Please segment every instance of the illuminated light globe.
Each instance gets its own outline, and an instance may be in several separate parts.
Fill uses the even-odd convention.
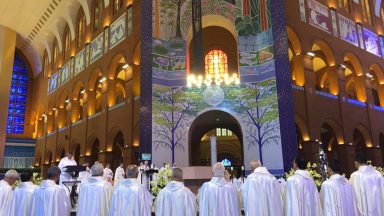
[[[222,90],[220,86],[208,86],[203,93],[203,98],[206,103],[212,106],[216,106],[220,104],[221,104],[224,99],[225,95],[223,90]]]
[[[224,165],[222,166],[228,167],[232,165],[231,161],[227,159],[224,159],[224,161],[223,159],[221,163]]]

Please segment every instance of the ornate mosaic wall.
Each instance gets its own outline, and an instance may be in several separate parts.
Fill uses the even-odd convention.
[[[223,111],[234,117],[240,125],[243,139],[244,163],[246,167],[251,159],[261,159],[265,165],[277,174],[282,174],[284,167],[280,126],[278,97],[276,81],[274,39],[270,0],[201,0],[203,23],[216,20],[223,20],[226,24],[220,22],[213,24],[226,29],[234,29],[237,46],[238,70],[240,77],[241,84],[203,86],[199,87],[187,87],[187,73],[189,61],[188,47],[191,35],[192,6],[191,0],[177,0],[173,1],[153,0],[153,14],[152,93],[152,147],[153,163],[158,164],[165,162],[175,162],[181,166],[189,166],[191,162],[190,148],[194,148],[189,142],[190,126],[198,116],[208,111],[215,110]]]

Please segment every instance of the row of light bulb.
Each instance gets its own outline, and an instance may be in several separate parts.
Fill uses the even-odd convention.
[[[213,85],[217,85],[226,84],[226,85],[235,84],[237,85],[240,84],[240,80],[237,74],[238,73],[232,73],[234,74],[230,75],[227,73],[223,74],[225,75],[220,75],[219,73],[215,73],[213,77],[210,73],[205,76],[201,75],[195,76],[197,75],[193,74],[188,75],[187,82],[187,86],[190,87],[195,86],[200,87],[203,85],[209,86]]]

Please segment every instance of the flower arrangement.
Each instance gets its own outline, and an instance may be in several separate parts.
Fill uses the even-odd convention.
[[[172,176],[172,168],[171,170],[170,165],[167,164],[164,168],[160,169],[160,170],[158,173],[154,174],[154,178],[152,179],[155,179],[150,182],[151,188],[151,192],[155,198],[157,196],[161,189],[165,187],[171,180]]]
[[[384,177],[384,168],[382,167],[380,167],[372,166],[372,162],[370,161],[369,160],[367,164],[371,166],[376,170],[379,171]]]
[[[33,174],[33,183],[38,186],[39,186],[42,180],[42,178],[39,173],[35,172]],[[19,180],[17,180],[13,186],[13,189],[15,189],[21,182],[20,178]]]
[[[323,182],[322,177],[318,172],[317,169],[318,167],[316,163],[310,164],[312,163],[308,162],[306,170],[313,179],[314,180],[317,187],[320,188]],[[295,171],[292,168],[289,172],[285,173],[286,180],[288,177],[293,176]]]

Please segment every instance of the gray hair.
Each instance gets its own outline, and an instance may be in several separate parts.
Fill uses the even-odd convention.
[[[19,178],[19,174],[16,170],[10,169],[12,170],[8,170],[5,174],[5,176],[6,178],[17,179]]]
[[[250,163],[250,167],[253,171],[254,170],[257,168],[262,166],[261,161],[259,160],[251,160]]]
[[[172,178],[177,179],[183,179],[183,170],[179,168],[173,168],[172,171]]]
[[[213,166],[212,171],[214,177],[224,177],[225,169],[224,165],[220,162],[217,163]]]
[[[56,166],[51,166],[48,170],[47,174],[47,178],[50,179],[54,179],[56,177],[60,176],[61,172],[60,168]]]
[[[91,172],[92,176],[102,176],[103,174],[104,167],[103,166],[101,163],[95,163],[91,168]]]
[[[137,178],[139,173],[138,167],[135,165],[129,165],[126,169],[126,174],[127,178]]]

